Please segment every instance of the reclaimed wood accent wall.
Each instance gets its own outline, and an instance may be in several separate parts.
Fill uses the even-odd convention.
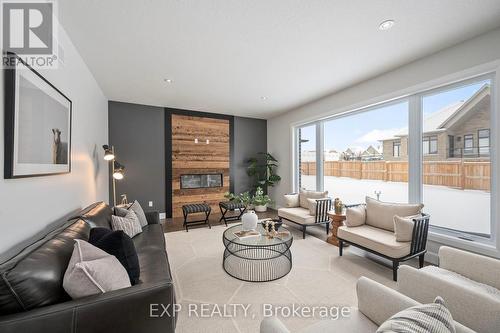
[[[172,217],[182,217],[182,205],[192,203],[198,203],[207,202],[211,207],[213,212],[219,212],[218,202],[224,201],[224,193],[230,190],[230,120],[172,114]],[[181,189],[180,182],[181,175],[192,174],[213,174],[219,173],[223,174],[223,186],[214,188]],[[194,143],[197,137],[199,143]],[[210,144],[205,144],[208,138]]]

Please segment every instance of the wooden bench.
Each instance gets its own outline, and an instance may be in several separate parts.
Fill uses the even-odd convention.
[[[239,220],[246,210],[246,206],[242,203],[233,201],[229,201],[227,202],[219,202],[219,207],[222,215],[220,219],[219,218],[219,222],[223,220],[226,226],[227,226],[227,221],[232,221]],[[226,217],[227,212],[232,210],[236,210],[236,209],[240,210],[238,215],[228,216]]]

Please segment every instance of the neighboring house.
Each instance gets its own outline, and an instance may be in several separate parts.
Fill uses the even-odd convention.
[[[371,145],[366,149],[366,150],[362,152],[360,156],[361,160],[365,161],[376,160],[382,160],[383,158],[383,154],[376,148]]]
[[[490,152],[490,86],[486,84],[467,100],[458,102],[450,105],[425,117],[424,122],[423,152],[425,160],[442,160],[458,158],[489,158]],[[408,129],[390,139],[381,140],[383,144],[383,160],[406,160],[408,156]]]
[[[336,150],[332,149],[333,150],[325,151],[324,154],[324,161],[336,161],[340,160],[340,152],[339,154]]]
[[[364,150],[360,147],[350,147],[340,154],[340,160],[350,161],[351,160],[359,160],[361,159],[361,155]]]
[[[301,154],[301,162],[316,162],[316,152],[317,151],[314,150],[310,151],[303,151]],[[340,159],[340,155],[337,151],[332,149],[333,150],[324,151],[324,155],[323,157],[324,161],[337,161]]]
[[[301,162],[316,162],[316,151],[314,150],[310,151],[302,151],[301,154]]]

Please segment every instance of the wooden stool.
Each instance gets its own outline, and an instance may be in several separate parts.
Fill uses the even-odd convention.
[[[338,228],[344,225],[343,221],[344,222],[346,218],[345,212],[341,213],[342,214],[337,214],[333,211],[330,211],[328,214],[331,220],[331,235],[327,238],[327,242],[333,245],[338,246],[339,246],[339,241],[337,237]],[[348,245],[344,244],[344,247]]]
[[[188,225],[208,224],[208,226],[211,230],[211,226],[209,220],[209,216],[211,211],[211,207],[207,204],[206,203],[203,203],[199,204],[191,204],[183,205],[182,208],[184,217],[184,221],[183,225],[188,233]],[[205,219],[201,220],[198,220],[188,221],[188,216],[189,214],[193,214],[196,213],[205,213]]]

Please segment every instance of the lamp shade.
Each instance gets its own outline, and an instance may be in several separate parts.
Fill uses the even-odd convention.
[[[113,178],[119,180],[124,179],[125,167],[119,163],[115,161],[114,162],[114,169]]]
[[[106,145],[103,145],[103,148],[105,152],[104,156],[104,160],[109,161],[114,159],[115,158],[113,150],[110,146]]]

